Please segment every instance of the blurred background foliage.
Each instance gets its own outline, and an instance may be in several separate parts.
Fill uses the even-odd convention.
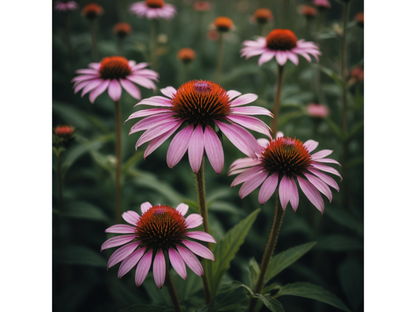
[[[242,41],[256,38],[259,27],[250,19],[256,8],[267,7],[274,13],[274,20],[266,26],[266,33],[276,27],[291,29],[298,37],[317,42],[323,54],[318,64],[314,61],[310,64],[301,57],[299,67],[287,62],[285,69],[279,127],[284,134],[304,141],[314,139],[320,143],[319,148],[335,150],[331,157],[340,161],[343,140],[348,140],[349,153],[348,168],[348,180],[340,182],[340,194],[335,191],[332,204],[325,199],[325,212],[322,216],[302,194],[296,214],[290,207],[286,211],[275,254],[297,245],[317,241],[316,245],[298,261],[270,281],[282,285],[295,282],[311,282],[338,296],[354,312],[363,311],[363,83],[353,82],[348,94],[350,137],[344,138],[342,132],[340,73],[340,29],[342,22],[342,2],[330,1],[332,6],[325,14],[320,28],[316,19],[306,28],[306,19],[298,13],[298,4],[313,4],[303,0],[289,1],[288,14],[280,18],[281,1],[249,0],[212,1],[213,9],[203,13],[193,11],[193,1],[168,1],[176,6],[178,13],[171,21],[160,20],[158,24],[159,88],[170,86],[177,88],[185,81],[193,79],[214,80],[218,42],[208,38],[209,26],[217,16],[228,16],[234,21],[235,29],[226,36],[221,84],[227,90],[234,89],[244,93],[256,93],[259,97],[255,104],[272,110],[275,94],[277,64],[273,60],[258,68],[257,57],[246,60],[239,55]],[[68,124],[76,127],[75,140],[63,154],[64,186],[64,204],[60,234],[54,233],[53,270],[53,306],[55,311],[118,311],[134,304],[150,304],[172,307],[166,289],[158,290],[150,273],[142,287],[136,289],[132,272],[121,279],[117,279],[117,267],[106,270],[106,263],[113,250],[100,251],[100,246],[108,237],[103,231],[114,222],[115,121],[114,104],[105,91],[94,104],[74,93],[70,81],[74,76],[74,70],[84,68],[92,61],[89,22],[79,11],[88,1],[78,0],[79,9],[69,13],[70,38],[74,53],[74,63],[72,69],[65,40],[64,13],[53,11],[53,125]],[[237,280],[249,286],[248,265],[253,257],[260,263],[273,219],[274,199],[260,207],[257,200],[258,189],[242,200],[238,196],[239,187],[229,188],[233,178],[227,176],[228,167],[234,160],[245,156],[224,138],[225,165],[221,174],[217,175],[207,162],[205,170],[209,220],[213,236],[218,240],[231,228],[258,208],[262,209],[223,280]],[[143,154],[145,147],[133,148],[140,134],[127,135],[134,121],[130,121],[122,126],[123,189],[122,210],[138,210],[142,202],[160,203],[175,206],[184,201],[193,209],[198,210],[195,179],[186,156],[173,169],[169,169],[165,161],[170,139],[144,161]],[[112,27],[118,22],[126,22],[132,25],[133,33],[124,40],[122,56],[137,62],[147,61],[149,54],[150,21],[131,14],[128,9],[132,1],[97,1],[104,9],[104,14],[95,20],[99,59],[117,54],[117,39]],[[347,44],[348,70],[363,64],[363,29],[352,20],[355,14],[363,11],[363,0],[354,0],[350,6]],[[186,282],[174,276],[181,304],[190,308],[202,306],[202,281],[189,270]],[[335,307],[309,299],[284,295],[279,299],[287,311],[341,311]],[[307,103],[320,103],[329,107],[330,115],[325,119],[310,118],[306,111]],[[186,68],[176,57],[178,49],[189,47],[196,51],[196,59]],[[123,121],[138,108],[132,108],[138,102],[124,91],[121,100]],[[57,180],[53,171],[53,214],[55,224],[59,218]],[[345,210],[340,203],[344,184],[348,183],[349,210]],[[161,94],[140,87],[143,98]],[[270,124],[270,118],[264,116],[263,121]]]

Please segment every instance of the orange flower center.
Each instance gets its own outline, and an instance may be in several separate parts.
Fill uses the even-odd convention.
[[[306,168],[312,163],[311,156],[301,141],[287,137],[285,138],[281,137],[271,141],[266,149],[262,153],[262,164],[265,170],[271,173],[279,173],[279,176],[299,174],[306,171]]]
[[[184,62],[185,63],[190,63],[194,58],[195,60],[195,51],[192,49],[188,48],[184,48],[180,50],[179,50],[177,55],[178,59]]]
[[[164,6],[165,4],[163,0],[146,0],[146,5],[151,8],[160,8]]]
[[[226,17],[219,17],[214,21],[214,25],[217,29],[219,31],[225,32],[231,30],[229,29],[233,26],[233,22],[230,18]]]
[[[130,24],[126,23],[119,23],[114,26],[114,34],[115,32],[118,36],[123,38],[129,34],[130,34],[132,29],[131,28]]]
[[[305,6],[302,7],[302,15],[303,15],[308,18],[311,18],[316,16],[316,11],[313,7],[305,5]]]
[[[102,78],[105,79],[115,79],[124,78],[129,75],[131,74],[131,69],[129,65],[127,60],[123,57],[117,56],[111,56],[113,57],[108,57],[104,58],[101,62],[101,66],[99,70]]]
[[[90,19],[94,19],[97,15],[101,15],[103,12],[103,8],[99,5],[95,3],[89,3],[91,4],[87,4],[82,10],[82,14],[88,18]]]
[[[57,126],[55,130],[55,134],[60,138],[64,138],[66,139],[70,138],[73,133],[73,129],[71,127],[67,126]]]
[[[142,215],[141,219],[137,224],[136,229],[137,235],[142,244],[151,248],[156,248],[154,247],[163,248],[172,247],[176,244],[181,242],[188,230],[187,229],[185,217],[180,214],[180,212],[173,208],[165,205],[157,205],[152,207]]]
[[[269,9],[259,8],[261,9],[257,9],[254,14],[254,17],[258,23],[263,24],[264,24],[273,19],[273,17],[272,13]]]
[[[185,83],[178,89],[172,100],[173,107],[172,110],[176,113],[176,117],[187,120],[191,123],[204,125],[212,122],[215,120],[222,120],[229,114],[230,110],[229,97],[224,89],[219,85],[210,81],[200,80],[194,80]]]
[[[295,34],[290,30],[284,29],[274,29],[267,35],[266,40],[266,44],[269,49],[276,50],[290,50],[296,47],[297,45],[297,38]]]

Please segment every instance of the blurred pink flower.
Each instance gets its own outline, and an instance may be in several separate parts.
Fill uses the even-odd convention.
[[[203,156],[205,151],[209,161],[217,174],[221,173],[224,163],[224,155],[221,142],[213,128],[217,126],[222,133],[241,151],[249,157],[256,158],[256,153],[260,153],[261,149],[253,135],[244,128],[262,133],[270,137],[270,128],[263,122],[251,115],[264,115],[273,116],[267,109],[256,106],[238,107],[256,100],[258,96],[250,93],[243,95],[239,92],[231,90],[227,92],[219,85],[210,81],[194,80],[185,83],[177,90],[172,87],[168,87],[160,90],[166,97],[156,96],[143,100],[136,105],[145,105],[160,106],[164,108],[142,110],[132,114],[127,120],[140,117],[150,116],[136,123],[130,130],[130,134],[146,130],[136,143],[136,149],[143,144],[150,141],[144,155],[145,159],[149,155],[173,134],[183,124],[187,125],[177,133],[170,144],[167,154],[167,164],[171,168],[177,164],[188,149],[188,154],[190,165],[194,173],[199,172]]]
[[[99,63],[90,63],[88,69],[80,69],[75,72],[81,74],[70,81],[74,83],[75,93],[83,89],[81,96],[83,97],[86,93],[90,92],[89,99],[91,103],[94,103],[95,99],[108,88],[108,93],[113,101],[118,101],[121,96],[123,87],[131,96],[139,100],[141,99],[141,94],[139,89],[134,83],[149,89],[155,90],[156,87],[152,80],[158,81],[158,73],[149,69],[143,69],[149,64],[143,63],[136,64],[133,60],[128,61],[123,57],[115,56],[105,58]]]
[[[324,105],[311,103],[307,105],[307,109],[308,113],[311,117],[325,118],[328,116],[329,112],[327,107],[325,106]]]
[[[329,9],[331,6],[330,2],[327,0],[313,0],[314,5],[320,10],[322,11],[325,10]]]
[[[55,1],[55,10],[60,11],[70,11],[74,10],[78,8],[78,4],[74,1],[70,1],[58,0],[59,1]]]
[[[153,19],[158,18],[166,19],[168,20],[173,18],[176,13],[176,9],[175,6],[166,3],[162,0],[148,0],[134,3],[130,6],[130,11],[140,17],[146,16],[149,19]]]
[[[298,41],[296,36],[292,31],[285,29],[274,29],[268,34],[266,38],[260,37],[255,41],[248,40],[243,42],[244,48],[240,51],[242,57],[245,55],[246,59],[257,55],[261,55],[258,61],[259,66],[275,57],[279,65],[283,66],[287,61],[288,59],[296,65],[298,65],[299,60],[297,55],[301,55],[309,61],[307,62],[311,62],[310,54],[314,56],[317,61],[319,61],[318,57],[321,53],[317,45],[312,42],[305,42],[303,39]]]
[[[258,200],[261,205],[268,201],[278,187],[280,201],[284,211],[289,201],[296,212],[299,202],[299,197],[296,179],[300,188],[315,207],[323,214],[324,210],[324,203],[319,191],[323,194],[332,202],[332,194],[329,186],[339,191],[337,183],[329,176],[323,173],[322,171],[331,173],[341,177],[339,173],[331,167],[321,164],[324,163],[334,163],[340,165],[337,161],[325,157],[331,154],[332,150],[323,150],[313,154],[309,154],[318,147],[318,142],[313,140],[309,140],[304,143],[298,140],[283,136],[283,133],[279,132],[276,138],[270,141],[263,139],[258,139],[259,144],[263,147],[258,159],[245,158],[239,159],[230,165],[229,175],[239,174],[232,183],[231,187],[245,182],[238,193],[242,199],[262,184],[260,190]],[[280,178],[280,186],[277,186]]]
[[[204,274],[202,265],[194,254],[210,260],[215,261],[213,253],[206,247],[193,240],[216,243],[215,239],[209,233],[197,231],[189,231],[189,229],[200,226],[204,219],[198,214],[191,214],[185,218],[189,206],[182,203],[175,208],[164,205],[153,206],[148,201],[141,205],[142,217],[134,211],[126,211],[122,216],[125,221],[133,226],[122,224],[115,225],[105,229],[106,233],[128,234],[110,238],[102,244],[101,250],[122,246],[113,253],[109,259],[107,269],[122,261],[118,271],[118,278],[122,277],[136,265],[135,282],[138,288],[145,280],[153,261],[153,274],[155,282],[158,288],[162,288],[166,274],[166,255],[175,271],[185,280],[187,276],[185,264],[200,277]]]
[[[193,6],[193,9],[196,11],[201,12],[205,12],[211,10],[211,4],[207,1],[196,1]]]

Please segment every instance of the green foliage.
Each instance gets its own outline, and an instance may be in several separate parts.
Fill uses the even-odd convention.
[[[86,202],[78,201],[76,202],[70,202],[66,204],[63,214],[64,217],[68,217],[78,219],[84,219],[104,222],[105,223],[110,225],[111,221],[103,212],[100,208],[93,205],[93,204]]]
[[[85,246],[77,245],[71,245],[55,250],[53,257],[55,263],[73,265],[79,265],[96,267],[105,268],[106,266],[106,261],[103,256],[99,253]]]
[[[129,307],[121,310],[118,312],[165,312],[166,310],[166,308],[165,307],[149,305],[140,304],[136,304],[134,305]]]

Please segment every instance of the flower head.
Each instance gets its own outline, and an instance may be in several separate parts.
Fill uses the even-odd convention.
[[[312,117],[322,118],[326,118],[329,114],[328,108],[326,106],[319,104],[314,104],[312,103],[307,105],[307,110],[308,114]]]
[[[308,5],[300,5],[299,8],[299,13],[304,16],[305,16],[306,19],[313,19],[316,15],[316,9]]]
[[[351,70],[350,74],[351,78],[360,81],[358,82],[363,82],[364,80],[364,70],[360,67],[358,66]]]
[[[211,10],[211,4],[207,1],[196,1],[193,5],[193,9],[198,12],[205,12]]]
[[[114,102],[120,99],[123,87],[131,96],[137,99],[141,99],[141,95],[140,90],[136,87],[134,83],[149,89],[157,89],[152,80],[158,81],[158,74],[154,71],[144,68],[149,64],[145,63],[136,64],[136,62],[131,60],[129,61],[123,57],[119,56],[105,57],[100,63],[90,63],[88,69],[81,69],[76,71],[79,75],[72,80],[74,83],[75,93],[83,89],[81,97],[90,92],[89,98],[91,103],[94,103],[95,99],[108,88],[108,94]]]
[[[89,19],[93,20],[94,19],[98,16],[103,14],[104,10],[103,9],[99,4],[94,3],[90,3],[86,5],[85,5],[82,10],[82,14]]]
[[[66,125],[58,125],[53,131],[54,134],[53,139],[53,146],[60,147],[58,146],[63,146],[67,147],[74,139],[73,135],[75,130],[74,127]]]
[[[136,143],[136,149],[143,144],[150,141],[144,155],[145,158],[178,130],[181,125],[186,126],[174,136],[167,153],[167,164],[171,168],[177,164],[187,151],[191,168],[195,173],[199,172],[204,151],[217,174],[221,173],[224,163],[224,155],[221,142],[217,134],[214,130],[216,126],[236,147],[246,155],[253,158],[261,151],[260,147],[252,134],[242,127],[270,136],[270,128],[263,122],[251,115],[264,115],[273,116],[267,109],[255,106],[239,107],[242,105],[250,103],[257,99],[257,95],[253,94],[240,95],[242,93],[232,90],[227,92],[218,84],[209,81],[199,80],[194,80],[185,83],[177,90],[172,87],[168,87],[160,90],[166,97],[156,96],[143,100],[136,105],[146,105],[159,106],[163,108],[141,110],[132,114],[127,120],[135,118],[149,116],[132,126],[130,134],[140,131],[147,130]]]
[[[359,26],[364,27],[364,13],[362,12],[358,13],[357,13],[354,18],[354,19],[357,23]]]
[[[330,8],[331,6],[330,2],[327,0],[313,0],[314,5],[319,9],[317,10],[324,11]]]
[[[260,8],[256,10],[253,16],[254,20],[259,24],[265,24],[272,20],[273,19],[273,15],[271,11],[268,9],[264,8]]]
[[[183,62],[185,64],[187,64],[191,62],[195,59],[196,55],[194,50],[189,48],[183,48],[179,50],[177,54],[177,58]]]
[[[78,8],[78,4],[74,1],[70,1],[58,0],[59,1],[55,1],[55,10],[60,11],[70,11],[74,10]]]
[[[331,167],[321,164],[324,163],[334,163],[340,165],[337,161],[325,157],[331,154],[332,150],[324,150],[311,154],[318,146],[318,142],[309,140],[304,143],[296,139],[286,137],[280,132],[275,139],[269,141],[265,139],[259,139],[258,142],[262,146],[262,150],[258,158],[254,160],[249,158],[238,159],[230,166],[229,175],[239,174],[231,184],[233,186],[244,183],[241,188],[239,194],[242,199],[262,184],[260,190],[258,199],[260,204],[264,204],[273,194],[278,187],[280,201],[284,211],[289,201],[296,212],[299,202],[298,190],[296,182],[297,181],[301,189],[316,208],[323,213],[324,209],[324,202],[319,192],[323,193],[332,202],[332,193],[328,186],[334,188],[339,191],[337,183],[329,176],[321,171],[332,173],[341,177],[339,173]]]
[[[148,0],[134,3],[130,6],[130,11],[140,17],[146,16],[148,20],[149,19],[158,19],[160,18],[169,20],[169,19],[173,18],[176,13],[176,9],[175,6],[166,3],[162,0]]]
[[[136,265],[135,282],[138,288],[145,280],[153,261],[153,274],[157,288],[162,288],[165,280],[167,258],[172,266],[184,280],[187,276],[185,264],[200,277],[204,274],[202,266],[195,255],[215,261],[214,254],[207,248],[193,240],[216,243],[213,237],[206,232],[194,231],[188,231],[202,224],[202,217],[198,214],[191,214],[185,218],[188,209],[187,205],[182,203],[175,208],[164,205],[154,205],[147,202],[141,205],[141,216],[134,211],[126,211],[122,216],[125,221],[131,225],[120,224],[109,227],[104,232],[109,233],[128,234],[111,238],[103,243],[101,250],[122,246],[113,253],[109,259],[107,267],[108,269],[122,261],[118,271],[118,278],[122,277]]]
[[[121,22],[122,23],[118,23],[114,26],[113,30],[116,35],[121,38],[124,38],[132,32],[132,30],[131,25],[127,23]]]
[[[259,66],[275,57],[278,63],[282,66],[286,63],[289,58],[296,66],[299,62],[298,55],[302,56],[311,62],[310,54],[314,56],[318,62],[318,55],[322,55],[315,43],[311,42],[306,42],[302,39],[298,41],[296,35],[291,30],[283,29],[274,29],[268,34],[266,38],[260,37],[255,41],[248,40],[243,42],[244,48],[240,51],[244,57],[245,55],[246,59],[256,55],[261,55],[258,62]]]
[[[226,32],[230,31],[233,27],[234,26],[233,22],[230,18],[226,17],[219,17],[214,20],[213,25],[218,32]]]

